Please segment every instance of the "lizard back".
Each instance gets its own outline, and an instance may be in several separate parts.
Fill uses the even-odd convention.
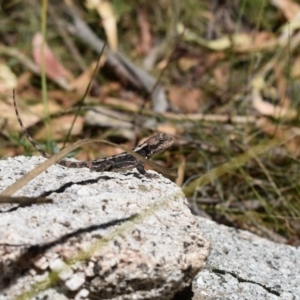
[[[140,173],[144,174],[145,172],[144,168],[142,163],[134,157],[126,152],[111,156],[107,158],[98,159],[90,161],[82,161],[76,162],[64,159],[59,160],[57,163],[65,167],[72,168],[88,168],[94,171],[114,171],[130,169],[136,167]],[[150,137],[144,142],[133,149],[132,150],[148,159],[154,155],[162,152],[168,148],[174,143],[174,139],[170,136],[164,133],[159,133]],[[29,134],[23,123],[19,114],[18,109],[16,102],[15,95],[15,91],[13,91],[13,98],[14,108],[17,118],[19,124],[23,132],[28,140],[35,149],[40,152],[41,155],[46,158],[50,158],[52,156],[44,151],[33,139]]]

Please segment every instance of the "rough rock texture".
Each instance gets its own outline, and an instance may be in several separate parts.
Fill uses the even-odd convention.
[[[300,249],[295,247],[274,243],[245,231],[235,229],[220,225],[205,219],[199,217],[199,224],[201,230],[207,238],[211,240],[212,246],[212,251],[207,262],[206,268],[201,271],[193,282],[193,289],[194,295],[193,300],[205,300],[210,299],[217,300],[232,299],[241,300],[246,299],[253,300],[267,299],[278,300],[300,300]]]
[[[91,172],[87,169],[69,169],[56,165],[50,167],[16,194],[22,196],[38,196],[44,193],[54,200],[53,204],[34,205],[21,207],[17,205],[0,205],[0,300],[11,299],[24,292],[41,291],[34,299],[171,299],[176,292],[191,284],[193,278],[204,265],[210,250],[209,243],[201,234],[198,222],[189,210],[184,196],[179,188],[169,180],[159,175],[152,180],[132,171],[125,174]],[[45,160],[39,157],[28,158],[20,157],[0,161],[0,191]],[[56,283],[49,286],[49,275]]]

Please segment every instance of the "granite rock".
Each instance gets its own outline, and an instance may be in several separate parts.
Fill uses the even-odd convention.
[[[153,171],[147,171],[157,175],[150,179],[133,170],[125,173],[93,172],[87,169],[68,169],[57,165],[53,165],[34,179],[14,195],[33,197],[43,195],[53,199],[53,203],[27,206],[2,204],[0,208],[0,300],[12,299],[17,296],[25,295],[34,299],[53,299],[172,299],[176,292],[190,285],[193,278],[204,266],[210,251],[210,242],[201,234],[199,222],[191,213],[181,189],[169,180]],[[25,157],[21,156],[0,161],[0,190],[3,190],[43,161],[41,157]]]
[[[249,232],[224,226],[203,218],[198,218],[200,227],[206,238],[210,240],[212,244],[212,250],[207,262],[206,267],[200,271],[193,282],[193,289],[194,295],[193,300],[228,300],[261,300],[265,299],[270,300],[300,300],[300,248],[287,245],[275,243],[255,235]]]

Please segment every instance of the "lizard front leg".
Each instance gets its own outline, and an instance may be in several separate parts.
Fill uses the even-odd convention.
[[[147,173],[145,169],[144,170],[144,165],[143,163],[139,161],[136,165],[136,169],[137,169],[139,173],[146,177],[150,179],[157,178],[158,178],[158,175],[156,174],[151,174]]]
[[[147,175],[147,173],[145,169],[144,168],[144,164],[139,161],[138,161],[136,165],[136,168],[140,174],[145,175]]]

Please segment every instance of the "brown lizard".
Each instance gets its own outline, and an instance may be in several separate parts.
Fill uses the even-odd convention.
[[[105,158],[98,159],[90,161],[83,161],[75,162],[64,159],[58,161],[57,163],[65,167],[72,168],[88,168],[93,171],[99,172],[108,171],[120,171],[129,170],[135,167],[142,175],[146,174],[143,163],[133,156],[125,152]],[[154,135],[149,138],[144,142],[133,149],[132,150],[138,154],[139,154],[147,159],[157,154],[162,152],[171,146],[174,142],[172,137],[164,133],[159,133]],[[38,145],[31,137],[23,124],[19,114],[17,106],[15,97],[15,93],[13,93],[13,100],[15,112],[19,123],[22,130],[25,135],[34,148],[41,153],[42,157],[49,158],[52,156],[38,146]]]

